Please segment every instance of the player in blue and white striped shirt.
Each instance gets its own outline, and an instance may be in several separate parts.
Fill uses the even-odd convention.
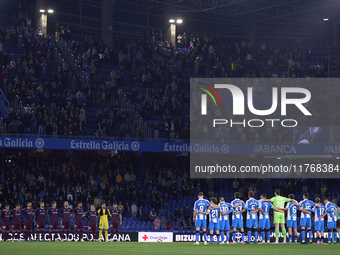
[[[234,210],[232,214],[232,218],[233,236],[233,240],[232,244],[236,244],[236,230],[239,229],[240,229],[242,240],[241,238],[241,243],[244,244],[244,237],[243,218],[242,213],[246,211],[244,202],[241,200],[240,199],[240,194],[239,192],[235,192],[234,197],[236,199],[232,201],[231,204],[232,205]]]
[[[326,211],[326,207],[321,203],[320,202],[320,198],[316,198],[315,200],[316,206],[311,209],[308,209],[309,212],[314,212],[314,219],[315,227],[317,238],[317,243],[315,244],[323,244],[324,230],[324,220],[323,216],[320,220],[320,218]]]
[[[258,234],[258,219],[257,214],[259,207],[259,202],[255,199],[254,198],[254,193],[253,191],[249,191],[248,194],[248,198],[250,198],[246,201],[245,208],[247,211],[247,217],[246,226],[248,230],[247,233],[247,244],[251,243],[250,242],[251,237],[252,233],[252,229],[254,232],[255,239],[254,243],[257,244]]]
[[[195,222],[196,232],[196,242],[193,244],[198,245],[199,243],[199,232],[202,227],[203,233],[203,237],[205,246],[207,243],[207,238],[206,229],[207,217],[205,213],[207,212],[208,207],[210,207],[211,203],[207,200],[203,198],[203,192],[199,192],[198,195],[198,200],[195,202],[193,210],[193,221]]]
[[[309,237],[309,241],[311,244],[312,240],[312,232],[311,228],[312,226],[311,215],[307,212],[303,212],[305,211],[301,210],[300,222],[301,232],[302,243],[306,242],[305,241],[306,235],[305,229],[307,228]],[[301,208],[306,210],[311,209],[315,206],[314,202],[313,202],[309,200],[308,201],[309,195],[308,193],[304,193],[303,198],[304,200],[299,203]]]
[[[224,198],[220,196],[219,201],[219,205],[221,209],[221,213],[219,221],[220,225],[221,243],[219,244],[225,244],[224,239],[224,233],[226,230],[226,244],[229,244],[230,235],[229,233],[230,227],[229,214],[233,212],[233,209],[231,204],[230,203],[226,203]]]
[[[218,208],[216,209],[209,209],[208,212],[209,216],[209,220],[210,240],[210,244],[214,243],[213,242],[213,238],[214,230],[215,230],[217,238],[217,244],[219,244],[220,240],[220,231],[219,233],[220,228],[219,219],[221,210]],[[218,202],[216,198],[214,197],[210,198],[211,205],[217,205]]]
[[[297,227],[297,213],[299,210],[304,213],[310,215],[311,213],[306,210],[308,209],[301,209],[301,207],[297,205],[299,205],[300,204],[295,204],[292,202],[288,202],[286,206],[283,210],[286,210],[287,212],[287,225],[289,236],[289,243],[292,244],[292,230],[294,230],[295,242],[296,245],[297,243],[298,234]],[[289,194],[288,197],[289,198],[294,200],[295,199],[295,195],[293,194]]]
[[[334,237],[334,243],[336,243],[337,238],[336,231],[336,227],[337,215],[339,214],[340,210],[338,206],[331,202],[330,202],[328,198],[326,198],[324,199],[324,203],[326,210],[326,211],[323,215],[318,218],[321,219],[327,214],[327,218],[328,238],[328,242],[330,245],[332,236],[333,229],[335,234]]]
[[[273,206],[271,202],[266,202],[262,200],[266,199],[266,194],[263,194],[259,197],[261,198],[259,201],[259,209],[260,213],[259,218],[259,228],[261,229],[261,233],[262,243],[263,245],[265,242],[265,228],[267,232],[267,243],[270,243],[270,223],[269,210],[274,207]]]

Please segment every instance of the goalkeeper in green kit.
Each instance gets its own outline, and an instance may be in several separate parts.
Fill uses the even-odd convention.
[[[265,199],[262,201],[268,202],[272,202],[274,211],[274,218],[275,232],[275,236],[276,240],[274,244],[278,244],[279,242],[279,227],[281,227],[283,238],[283,244],[286,244],[286,235],[285,222],[284,211],[279,209],[283,209],[285,207],[285,203],[288,202],[292,202],[295,206],[300,206],[295,200],[287,198],[280,196],[280,191],[279,189],[275,189],[275,197],[274,197],[270,199]]]

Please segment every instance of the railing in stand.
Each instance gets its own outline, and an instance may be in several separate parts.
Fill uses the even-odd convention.
[[[2,116],[0,119],[0,133],[4,133],[4,124]]]

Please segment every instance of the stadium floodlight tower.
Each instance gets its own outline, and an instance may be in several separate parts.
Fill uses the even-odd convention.
[[[47,10],[46,6],[47,6],[46,0],[36,0],[36,13],[37,27],[41,28],[41,33],[46,36],[47,34],[47,15],[49,14],[53,14],[54,12],[54,10],[49,8]]]
[[[175,49],[176,47],[176,41],[177,37],[176,32],[176,28],[177,24],[182,24],[183,22],[183,20],[181,19],[175,19],[171,18],[169,19],[170,27],[170,41],[174,47]]]

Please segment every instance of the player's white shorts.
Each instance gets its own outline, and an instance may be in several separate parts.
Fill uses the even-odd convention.
[[[220,227],[218,221],[217,223],[209,222],[209,230],[216,230],[214,231],[219,230],[220,230]]]
[[[259,228],[264,229],[269,229],[270,227],[270,219],[268,218],[262,218],[264,219],[260,219],[259,222]]]
[[[257,228],[258,226],[258,224],[257,219],[247,219],[246,223],[246,227],[249,228]]]
[[[235,228],[243,228],[243,219],[233,219],[232,222],[232,227]]]
[[[298,220],[287,220],[287,227],[296,228],[297,228],[297,224],[298,226],[297,221]],[[301,226],[301,223],[300,224]]]
[[[334,221],[328,221],[327,224],[327,228],[330,229],[336,229],[336,222]]]
[[[308,227],[312,227],[312,223],[311,218],[300,218],[300,226]]]
[[[324,231],[324,221],[322,220],[318,220],[320,221],[316,221],[315,224],[315,230],[318,231]]]
[[[221,231],[226,230],[230,230],[230,225],[229,220],[221,220],[219,221],[220,227],[220,229]]]
[[[207,226],[205,218],[204,220],[195,220],[195,227],[206,228]]]

